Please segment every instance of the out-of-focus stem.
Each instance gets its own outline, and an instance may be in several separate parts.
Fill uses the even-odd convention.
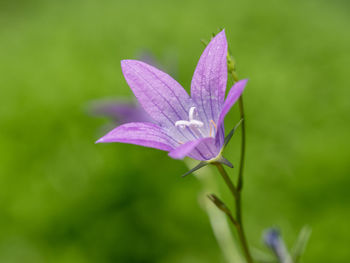
[[[239,250],[238,242],[235,239],[231,232],[229,224],[225,217],[225,215],[222,211],[218,210],[216,206],[207,198],[207,195],[212,192],[219,193],[217,182],[210,169],[201,169],[194,172],[196,174],[195,178],[196,178],[200,181],[202,188],[199,199],[201,206],[207,214],[215,237],[221,250],[224,257],[227,263],[246,263]],[[186,160],[187,167],[191,167],[195,164],[190,160]]]
[[[244,252],[244,254],[248,263],[252,263],[253,261],[249,248],[245,234],[242,221],[241,210],[241,192],[236,190],[237,189],[222,165],[223,164],[217,163],[216,166],[218,169],[224,180],[231,192],[235,200],[236,208],[236,217],[237,218],[232,220],[230,216],[229,217],[232,222],[236,228],[238,233],[239,238],[241,242],[242,248]]]

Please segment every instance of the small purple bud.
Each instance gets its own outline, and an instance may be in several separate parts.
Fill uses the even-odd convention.
[[[280,263],[291,263],[291,259],[280,233],[280,231],[276,228],[271,228],[264,231],[263,238],[264,242],[274,253],[278,259]]]
[[[270,248],[274,250],[277,250],[280,245],[281,242],[280,237],[280,232],[278,229],[274,228],[269,228],[271,229],[266,230],[263,237],[265,244]]]

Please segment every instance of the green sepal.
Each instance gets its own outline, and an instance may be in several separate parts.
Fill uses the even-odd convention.
[[[233,135],[236,130],[240,125],[243,121],[243,119],[241,119],[234,127],[225,138],[224,141],[224,148],[225,148],[231,139]]]
[[[181,176],[184,177],[196,171],[205,166],[209,164],[208,162],[203,161],[202,160],[199,164]]]

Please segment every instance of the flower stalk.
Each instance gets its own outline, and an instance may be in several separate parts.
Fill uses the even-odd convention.
[[[243,99],[243,95],[241,95],[239,99],[238,98],[241,123],[241,146],[240,161],[238,177],[237,191],[241,191],[243,186],[243,175],[245,156],[246,140],[245,119],[244,106]],[[231,56],[228,51],[227,60],[228,68],[228,72],[231,76],[234,82],[235,83],[239,81],[236,71],[236,64],[232,55]]]
[[[219,172],[223,178],[226,184],[230,190],[235,200],[236,210],[236,218],[233,217],[231,213],[225,213],[229,216],[228,217],[235,227],[237,231],[242,247],[245,257],[248,263],[253,263],[253,261],[249,248],[245,234],[243,226],[242,218],[241,205],[241,191],[238,191],[238,190],[230,178],[226,171],[222,165],[222,164],[217,163],[219,164],[215,164]],[[214,202],[213,200],[214,204],[217,204]],[[218,209],[222,210],[221,208]]]
[[[243,175],[245,156],[246,141],[245,122],[244,106],[243,101],[243,96],[241,95],[239,99],[240,118],[241,118],[242,121],[241,126],[241,147],[240,162],[238,178],[238,183],[237,187],[239,192],[242,190],[243,186]]]
[[[221,163],[214,163],[225,182],[233,196],[235,201],[236,212],[236,216],[234,217],[231,212],[226,206],[223,202],[214,195],[211,195],[210,198],[215,205],[226,214],[235,227],[237,231],[240,242],[246,259],[248,263],[252,263],[253,259],[250,252],[245,233],[242,220],[242,210],[241,201],[242,199],[241,194],[243,186],[243,175],[244,167],[246,142],[245,125],[245,119],[243,99],[242,94],[239,98],[239,107],[240,113],[241,123],[240,123],[242,131],[241,136],[241,145],[240,160],[237,185],[236,187],[225,170]],[[232,76],[234,83],[239,82],[238,77],[236,73],[236,64],[232,56],[228,52],[227,57],[227,63],[228,73]]]

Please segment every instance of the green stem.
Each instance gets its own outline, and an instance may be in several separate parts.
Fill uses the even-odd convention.
[[[243,184],[243,177],[244,165],[245,157],[246,139],[245,124],[244,107],[243,100],[243,96],[241,95],[239,99],[239,102],[240,116],[242,120],[241,127],[242,130],[241,135],[241,149],[240,162],[238,178],[238,183],[237,187],[239,192],[242,190]]]
[[[244,254],[248,263],[253,263],[253,261],[249,248],[245,234],[242,221],[241,204],[241,192],[236,190],[237,189],[230,178],[222,165],[223,164],[217,163],[216,166],[217,167],[225,182],[229,188],[231,192],[234,197],[236,206],[236,220],[231,216],[232,217],[228,216],[236,228],[238,233],[239,238],[241,242],[242,248],[244,252]]]
[[[228,175],[221,163],[216,164],[216,168],[217,167],[225,182],[229,188],[231,192],[235,199],[237,199],[238,193],[236,188],[231,180]]]
[[[239,99],[239,103],[240,117],[242,121],[241,126],[242,131],[241,134],[241,148],[239,168],[238,177],[237,187],[234,187],[235,193],[233,194],[235,198],[236,210],[236,218],[237,224],[235,224],[239,235],[246,258],[249,263],[253,262],[249,249],[246,238],[243,226],[242,218],[241,205],[241,193],[243,186],[243,176],[245,157],[246,140],[245,117],[244,109],[243,96],[241,95]],[[236,65],[232,56],[228,52],[228,70],[232,77],[234,82],[238,82],[238,77],[236,73]],[[218,171],[220,171],[226,182],[229,178],[223,167]],[[230,185],[234,186],[232,182],[228,185],[230,189],[232,188]],[[226,174],[225,176],[222,172],[222,171]]]
[[[238,177],[238,180],[237,189],[239,193],[242,190],[243,186],[243,174],[245,157],[246,139],[245,121],[244,106],[243,99],[243,95],[241,95],[239,99],[239,103],[240,117],[242,121],[241,126],[242,131],[241,134],[241,148],[240,161]],[[238,77],[235,71],[231,69],[230,73],[235,83],[236,82],[238,81]]]

